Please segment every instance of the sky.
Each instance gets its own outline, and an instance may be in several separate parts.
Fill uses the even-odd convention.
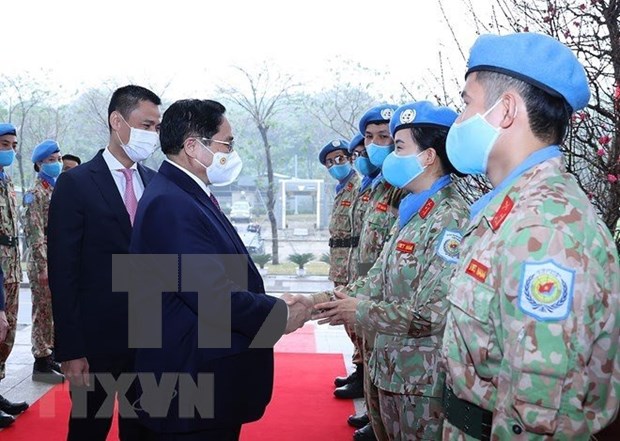
[[[53,2],[38,0],[18,0],[3,3],[4,53],[0,73],[9,75],[27,72],[42,76],[46,71],[51,82],[61,84],[65,90],[81,90],[98,85],[111,78],[121,83],[130,81],[157,89],[169,84],[166,94],[167,99],[177,99],[199,94],[211,94],[217,85],[230,80],[230,66],[240,66],[251,70],[264,63],[292,76],[315,90],[327,87],[334,81],[329,69],[348,63],[357,63],[385,74],[384,87],[394,89],[401,82],[409,84],[437,72],[439,50],[449,56],[457,73],[464,72],[465,61],[455,48],[452,37],[443,20],[436,0],[394,0],[383,2],[370,0],[314,0],[307,2],[291,0],[238,0],[208,1],[192,0],[152,1],[118,0],[96,1],[57,0]],[[461,0],[442,0],[466,51],[477,36]],[[471,0],[476,8],[486,9],[487,0]]]

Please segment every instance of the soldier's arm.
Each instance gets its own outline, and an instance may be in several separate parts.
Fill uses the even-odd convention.
[[[46,202],[42,199],[46,196],[39,192],[35,192],[33,202],[26,205],[26,217],[28,226],[27,237],[30,244],[32,254],[31,258],[33,262],[36,273],[40,274],[47,271],[47,249],[45,241],[45,231],[44,218],[42,208]]]
[[[409,281],[411,291],[408,299],[398,303],[381,301],[361,301],[357,308],[356,315],[356,322],[365,328],[379,330],[382,334],[416,337],[423,337],[443,332],[449,304],[447,297],[450,279],[456,260],[438,251],[438,247],[443,240],[445,232],[453,231],[460,235],[457,224],[452,215],[447,213],[445,217],[445,223],[451,227],[442,230],[426,241],[426,246],[418,248],[417,254],[419,260],[425,262],[422,269],[423,274],[416,274],[413,279]]]
[[[586,434],[595,432],[613,419],[618,408],[618,395],[620,391],[618,380],[619,354],[617,257],[610,259],[606,256],[596,258],[595,253],[605,252],[599,244],[590,244],[594,250],[590,250],[566,228],[534,225],[512,231],[498,260],[499,266],[499,297],[500,323],[496,323],[504,356],[497,381],[497,403],[493,418],[492,437],[507,439],[514,435],[516,425],[528,434],[555,436],[557,431]],[[570,427],[558,427],[558,419],[569,420]]]

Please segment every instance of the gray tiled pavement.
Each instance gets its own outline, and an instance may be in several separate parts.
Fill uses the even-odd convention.
[[[31,331],[31,294],[26,282],[20,290],[18,321],[18,329],[15,344],[7,363],[7,374],[5,379],[0,382],[0,394],[13,401],[26,401],[32,404],[53,386],[42,383],[32,381],[31,377],[34,358],[31,353],[30,335]],[[268,293],[279,297],[283,292],[302,293],[311,293],[331,288],[333,284],[324,277],[317,276],[300,278],[292,276],[266,276],[265,281],[265,286]],[[351,359],[353,347],[342,326],[331,327],[327,325],[316,325],[315,333],[317,352],[322,353],[342,353],[348,370],[352,369]],[[363,400],[355,400],[356,411],[360,412],[363,408]]]

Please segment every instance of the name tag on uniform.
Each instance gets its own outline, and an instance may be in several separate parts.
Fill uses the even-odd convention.
[[[401,240],[397,242],[396,250],[402,253],[407,253],[411,254],[414,250],[415,248],[415,244],[413,243],[402,240]]]
[[[378,203],[376,206],[376,210],[379,211],[383,212],[387,212],[388,207],[387,203]]]
[[[343,200],[341,203],[341,206],[347,207],[351,206],[351,202],[347,200]]]
[[[466,273],[471,276],[475,279],[479,281],[484,283],[487,277],[489,269],[487,266],[474,259],[472,259],[467,266]]]
[[[362,196],[362,201],[364,202],[368,202],[370,199],[370,193],[368,193]]]

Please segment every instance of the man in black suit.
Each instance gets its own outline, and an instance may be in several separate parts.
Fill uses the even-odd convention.
[[[171,105],[163,116],[161,130],[162,151],[167,155],[140,202],[132,237],[130,251],[137,254],[175,256],[170,269],[175,279],[166,286],[178,287],[176,291],[155,294],[158,298],[150,298],[148,304],[161,303],[161,311],[146,320],[146,324],[161,318],[161,344],[155,347],[136,349],[136,369],[141,375],[148,374],[162,384],[165,376],[179,375],[165,416],[152,410],[160,407],[158,398],[148,397],[148,382],[140,381],[140,418],[151,431],[149,439],[155,441],[237,441],[242,423],[260,419],[271,397],[273,380],[273,345],[284,332],[293,332],[309,318],[310,309],[286,296],[288,307],[283,300],[266,295],[262,279],[235,229],[221,211],[209,186],[230,184],[238,177],[242,165],[241,159],[235,150],[231,125],[225,116],[225,107],[212,100],[180,100]],[[187,391],[183,387],[188,381],[197,385],[201,376],[212,376],[214,389],[198,393],[203,398],[210,394],[213,399],[213,415],[183,414],[183,401],[188,402]],[[134,286],[143,286],[164,272],[154,267]]]
[[[113,400],[106,400],[108,393],[99,381],[105,374],[118,378],[122,372],[133,372],[133,355],[128,346],[127,323],[128,305],[126,296],[112,291],[112,254],[127,254],[137,202],[155,172],[137,163],[146,158],[159,146],[160,98],[149,90],[139,86],[130,85],[117,89],[113,94],[108,108],[109,144],[89,161],[60,175],[51,198],[48,228],[48,264],[55,328],[55,357],[61,364],[64,375],[70,382],[72,402],[72,414],[70,418],[68,440],[104,441],[110,428]],[[119,415],[119,429],[121,441],[141,439],[141,426],[132,420]],[[100,409],[105,401],[105,409]]]

